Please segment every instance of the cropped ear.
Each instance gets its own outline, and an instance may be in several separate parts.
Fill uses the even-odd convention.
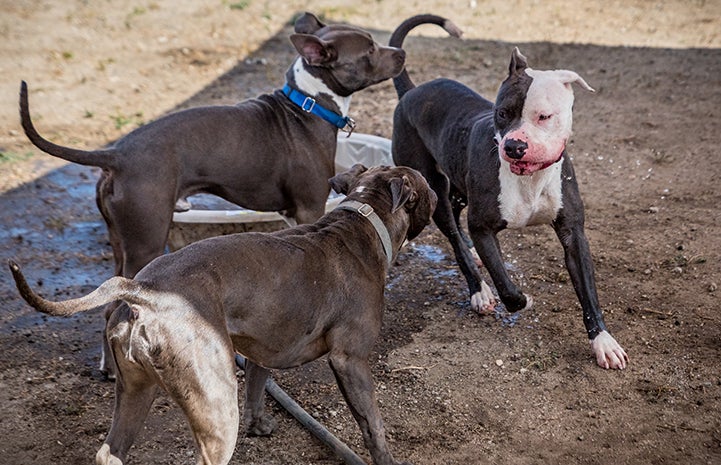
[[[559,79],[563,84],[568,85],[575,83],[579,84],[583,88],[591,92],[595,92],[595,90],[587,84],[585,80],[577,73],[573,71],[567,70],[558,70],[554,71],[558,74]]]
[[[417,193],[411,186],[407,175],[400,178],[392,178],[389,182],[392,195],[392,208],[391,213],[395,213],[400,208],[406,204],[413,205],[417,199]]]
[[[332,189],[337,193],[346,195],[348,194],[353,183],[360,175],[367,171],[367,168],[361,164],[354,164],[350,170],[340,173],[329,179],[329,183]]]
[[[297,51],[310,65],[317,66],[334,61],[337,57],[337,52],[335,48],[332,44],[321,39],[311,34],[291,34],[290,39]]]
[[[511,58],[509,66],[509,77],[516,75],[521,75],[528,66],[526,56],[522,55],[518,47],[514,47]]]
[[[298,18],[294,24],[294,29],[296,33],[308,34],[312,34],[322,28],[327,26],[319,20],[315,15],[309,12],[306,12]]]

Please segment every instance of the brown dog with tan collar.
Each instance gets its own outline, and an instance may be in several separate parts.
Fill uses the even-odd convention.
[[[235,448],[239,422],[234,356],[236,351],[248,358],[243,422],[248,433],[267,436],[275,428],[275,421],[263,411],[264,386],[270,369],[294,368],[328,353],[329,363],[376,465],[397,465],[386,444],[383,423],[377,406],[368,358],[381,327],[386,273],[403,242],[418,235],[431,219],[437,198],[421,174],[411,168],[365,167],[359,165],[330,179],[333,189],[348,196],[338,207],[317,222],[273,233],[245,233],[206,239],[154,260],[132,279],[113,277],[87,296],[61,302],[50,302],[33,293],[15,262],[9,264],[22,297],[33,307],[46,314],[67,316],[122,299],[123,303],[112,314],[105,329],[117,371],[115,408],[112,426],[95,460],[100,465],[121,465],[145,419],[160,386],[185,410],[198,450],[200,464],[227,464]]]

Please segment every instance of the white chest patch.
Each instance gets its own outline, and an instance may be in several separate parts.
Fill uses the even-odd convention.
[[[350,108],[351,97],[341,97],[334,93],[324,82],[307,72],[303,66],[302,57],[298,57],[293,66],[294,75],[296,83],[299,89],[309,96],[317,97],[318,94],[323,93],[331,96],[340,109],[342,116],[348,116],[349,106]]]
[[[526,176],[519,176],[512,173],[508,162],[502,159],[499,176],[501,190],[498,198],[501,215],[506,222],[508,228],[515,229],[538,224],[550,224],[555,218],[562,205],[561,172],[562,160],[547,168]]]

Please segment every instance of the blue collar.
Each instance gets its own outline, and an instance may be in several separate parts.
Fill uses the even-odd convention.
[[[283,89],[283,93],[295,104],[305,111],[320,117],[350,135],[355,128],[355,122],[352,118],[342,116],[317,104],[315,99],[297,90],[292,88],[286,83]]]

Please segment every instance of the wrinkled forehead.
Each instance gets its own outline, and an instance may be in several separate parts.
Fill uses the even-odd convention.
[[[573,102],[574,95],[569,83],[565,84],[562,80],[559,72],[551,70],[547,71],[541,71],[528,68],[524,71],[532,80],[528,90],[526,101],[526,106],[530,111],[537,110],[537,111],[569,107]]]

